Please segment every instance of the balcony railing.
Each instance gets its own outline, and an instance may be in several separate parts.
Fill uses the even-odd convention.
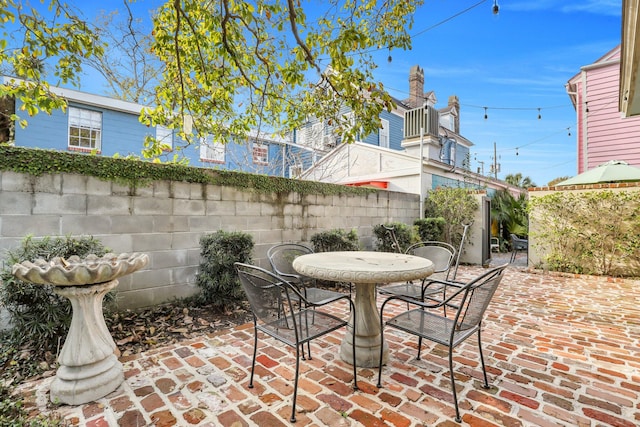
[[[421,137],[420,136],[421,129],[423,129],[424,135],[438,136],[439,118],[438,110],[430,106],[424,106],[414,109],[405,112],[404,121],[404,139]]]

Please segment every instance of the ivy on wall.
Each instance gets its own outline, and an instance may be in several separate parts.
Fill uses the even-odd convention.
[[[261,193],[283,193],[296,192],[304,195],[313,194],[320,195],[365,194],[377,191],[372,189],[292,179],[232,171],[208,169],[169,163],[161,164],[135,159],[105,157],[94,155],[0,145],[0,170],[17,172],[38,176],[45,174],[72,173],[91,176],[107,181],[111,181],[136,187],[146,186],[157,180],[165,180],[218,185],[252,190]]]
[[[640,277],[640,192],[631,192],[603,190],[578,193],[566,192],[557,192],[530,199],[529,203],[530,219],[532,224],[536,224],[535,230],[529,234],[535,238],[535,247],[542,255],[542,261],[549,270],[573,273],[629,277]]]

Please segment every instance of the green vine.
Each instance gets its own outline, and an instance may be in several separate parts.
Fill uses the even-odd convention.
[[[96,177],[103,180],[138,187],[151,185],[153,181],[166,180],[218,185],[252,190],[261,193],[284,193],[295,192],[305,195],[313,194],[320,195],[367,194],[377,191],[372,189],[292,179],[233,171],[217,170],[182,165],[171,163],[155,163],[131,158],[115,158],[67,152],[0,145],[0,171],[10,171],[38,176],[45,174],[72,173]]]

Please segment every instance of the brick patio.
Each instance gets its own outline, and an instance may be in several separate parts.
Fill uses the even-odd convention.
[[[483,340],[491,390],[482,390],[476,339],[471,338],[456,350],[455,365],[463,426],[640,426],[640,282],[590,276],[572,276],[526,270],[515,265],[510,266],[488,312],[483,331]],[[253,342],[253,325],[247,324],[124,359],[126,382],[116,391],[97,402],[75,407],[62,405],[56,410],[73,425],[90,426],[289,426],[295,356],[291,350],[269,339],[261,338],[254,389],[247,389]],[[297,426],[412,426],[455,425],[445,348],[428,343],[424,344],[422,361],[415,361],[417,339],[388,328],[385,335],[390,347],[389,365],[383,369],[383,389],[376,388],[377,369],[358,369],[359,391],[352,391],[350,366],[338,359],[337,350],[344,331],[338,331],[312,345],[314,360],[301,362]],[[46,412],[51,378],[22,386],[22,390],[39,412]],[[481,272],[482,268],[462,266],[457,279],[473,277]],[[340,309],[347,315],[345,303]]]

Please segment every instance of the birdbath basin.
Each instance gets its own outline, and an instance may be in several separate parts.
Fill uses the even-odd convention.
[[[59,367],[50,389],[51,402],[78,405],[102,398],[119,387],[124,380],[123,368],[116,355],[117,348],[105,323],[102,308],[103,299],[106,293],[118,285],[118,278],[143,268],[149,261],[147,254],[135,253],[114,254],[110,253],[100,257],[92,254],[82,258],[73,256],[66,259],[57,257],[48,262],[41,259],[32,262],[28,261],[13,265],[12,272],[18,279],[35,284],[52,285],[54,292],[69,299],[73,310],[71,324],[62,349],[58,357]]]

